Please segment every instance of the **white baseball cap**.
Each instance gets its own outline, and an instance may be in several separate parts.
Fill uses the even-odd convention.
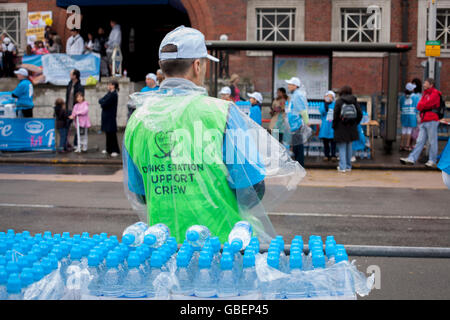
[[[299,78],[295,77],[293,77],[289,80],[285,80],[286,82],[286,83],[294,85],[298,87],[300,87],[301,83]]]
[[[219,93],[220,94],[227,95],[225,94],[230,95],[231,95],[231,89],[229,87],[225,86],[226,87],[223,87]]]
[[[157,78],[155,74],[154,73],[150,73],[146,75],[146,79],[151,79],[155,81],[156,83],[157,79]]]
[[[416,87],[416,85],[412,83],[407,83],[405,87],[406,87],[406,90],[411,91],[413,91]]]
[[[28,72],[25,68],[21,68],[16,71],[13,72],[17,75],[21,75],[27,77],[28,77],[29,73]]]
[[[6,37],[5,37],[3,41],[5,44],[9,44],[11,42],[10,38]]]
[[[180,26],[167,34],[162,41],[159,48],[159,60],[184,59],[191,59],[206,58],[215,62],[219,62],[220,60],[208,54],[205,42],[205,36],[198,30],[184,26]],[[177,52],[162,52],[163,47],[170,44],[177,46]]]
[[[263,98],[261,94],[258,92],[254,92],[252,93],[248,93],[248,96],[257,100],[257,102],[261,103],[263,102]]]
[[[336,96],[335,97],[335,92],[331,90],[330,90],[326,92],[325,96],[330,95],[333,97],[334,100]]]

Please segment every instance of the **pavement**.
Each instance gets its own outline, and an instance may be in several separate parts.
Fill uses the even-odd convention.
[[[62,154],[48,151],[42,152],[38,151],[32,152],[0,152],[0,163],[45,164],[77,164],[106,165],[121,165],[122,161],[121,157],[113,158],[108,155],[102,154],[101,151],[105,149],[105,135],[96,131],[89,132],[89,147],[88,152],[79,154],[71,152]],[[398,170],[438,170],[436,169],[428,169],[423,164],[428,160],[424,154],[415,165],[402,165],[399,160],[400,157],[405,157],[409,154],[406,152],[399,152],[397,144],[394,144],[393,149],[391,154],[385,154],[383,147],[383,140],[380,138],[374,140],[375,157],[372,159],[358,159],[353,165],[353,169]],[[324,162],[321,157],[306,157],[305,162],[305,168],[310,169],[336,169],[338,162]],[[443,150],[447,141],[439,141],[439,153]],[[123,139],[123,131],[118,133],[118,139],[120,143]]]

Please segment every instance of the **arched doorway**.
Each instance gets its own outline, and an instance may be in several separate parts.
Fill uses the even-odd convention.
[[[186,10],[179,0],[177,1],[169,1],[169,5],[126,5],[90,6],[82,7],[82,36],[87,40],[87,33],[92,32],[96,33],[99,27],[103,27],[108,35],[111,29],[109,21],[113,18],[120,24],[122,32],[122,50],[124,58],[123,68],[127,70],[128,76],[134,82],[144,81],[145,75],[151,72],[155,73],[158,68],[158,53],[159,45],[165,35],[179,25],[191,26],[190,20]]]

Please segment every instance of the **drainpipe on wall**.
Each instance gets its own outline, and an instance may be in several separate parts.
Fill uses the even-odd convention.
[[[408,38],[409,18],[409,1],[407,0],[402,0],[401,4],[402,10],[402,32],[401,41],[404,42],[408,42]],[[405,52],[401,54],[401,59],[400,63],[401,69],[401,88],[405,87],[404,86],[407,82],[407,80],[408,57],[406,52]]]

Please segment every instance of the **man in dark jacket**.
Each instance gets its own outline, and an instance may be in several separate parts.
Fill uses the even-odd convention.
[[[435,84],[434,79],[429,78],[425,80],[423,85],[424,91],[422,96],[416,108],[420,111],[421,123],[418,129],[420,129],[418,139],[415,147],[408,157],[409,158],[400,158],[400,162],[403,164],[408,164],[413,165],[419,157],[424,147],[427,140],[430,142],[429,159],[425,166],[432,168],[436,166],[438,151],[438,135],[439,117],[436,111],[440,105],[440,97],[443,94],[434,87]]]
[[[81,84],[80,79],[80,71],[76,69],[73,69],[70,74],[70,81],[68,84],[66,92],[66,106],[67,112],[69,115],[72,113],[73,107],[76,103],[76,101],[75,97],[78,92],[80,92],[84,95],[84,88]],[[75,133],[74,137],[74,141],[73,146],[77,145],[77,136]],[[69,120],[67,124],[69,129],[72,123],[72,120]]]
[[[362,112],[356,97],[352,93],[352,88],[348,86],[345,86],[341,88],[339,93],[340,97],[335,104],[333,121],[334,139],[338,147],[340,160],[337,168],[339,172],[351,171],[352,165],[351,166],[352,150],[352,142],[358,140],[359,138],[357,127],[362,118]]]
[[[108,92],[103,98],[98,101],[102,109],[101,120],[101,130],[105,133],[106,137],[106,149],[101,152],[105,154],[107,153],[111,155],[111,157],[118,157],[120,153],[120,149],[118,144],[116,132],[117,132],[117,125],[116,118],[117,114],[118,98],[119,85],[117,81],[110,81],[108,84]]]

